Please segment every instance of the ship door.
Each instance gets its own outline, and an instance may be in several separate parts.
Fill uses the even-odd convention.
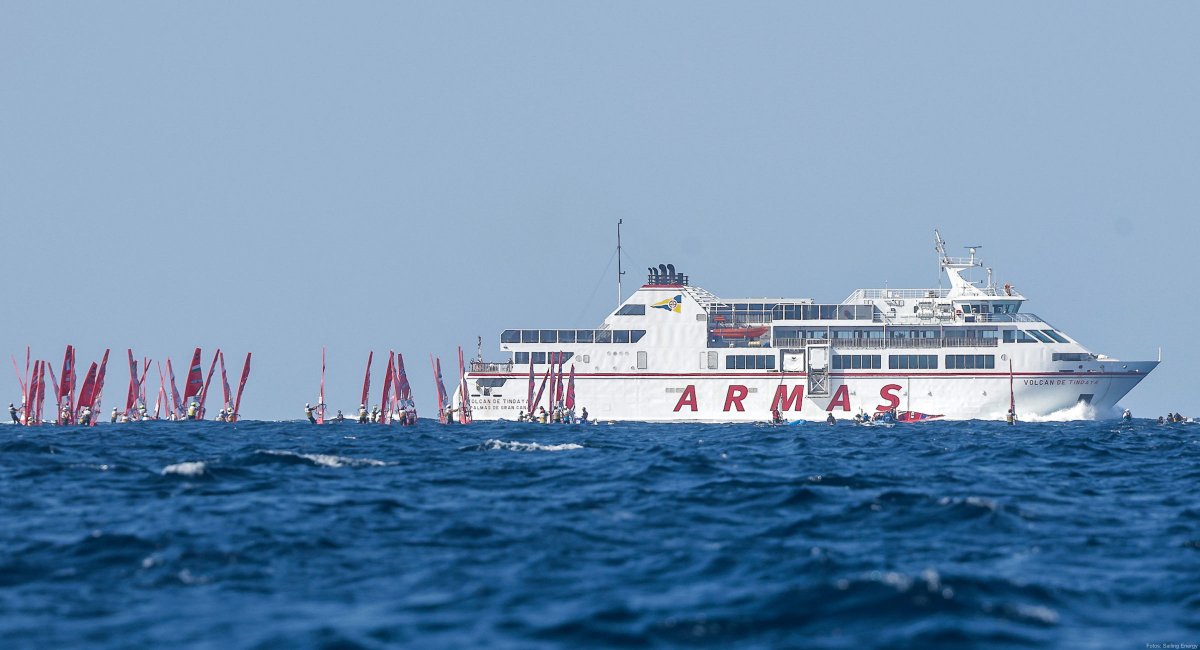
[[[781,366],[782,372],[805,372],[805,355],[803,351],[797,350],[786,350],[782,352]]]
[[[822,346],[811,346],[807,347],[808,369],[808,395],[813,396],[829,396],[829,348],[826,344]]]

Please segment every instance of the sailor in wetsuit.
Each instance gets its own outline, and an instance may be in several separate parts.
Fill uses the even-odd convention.
[[[118,411],[117,407],[113,407],[110,423],[116,423],[118,418]]]
[[[358,416],[358,423],[362,424],[367,423],[367,413],[365,405],[360,405]]]
[[[197,415],[197,405],[195,402],[191,402],[188,407],[186,416],[188,420],[195,420]]]
[[[311,424],[316,424],[315,418],[313,414],[313,410],[310,403],[306,403],[304,410],[305,415]]]
[[[20,424],[20,419],[18,415],[18,410],[13,403],[10,403],[9,408],[10,416],[14,424]]]
[[[79,423],[84,426],[90,425],[91,421],[92,414],[90,408],[85,406],[81,411],[80,416]]]
[[[780,424],[784,421],[780,412],[778,409],[772,409],[772,424]]]
[[[1124,421],[1131,421],[1132,417],[1130,409],[1125,409],[1124,411],[1121,419]]]
[[[827,418],[827,424],[832,426],[837,424],[836,423],[836,418],[830,413]]]
[[[343,413],[339,410],[338,410],[336,415],[333,419],[337,422],[343,422],[345,418],[344,417]]]

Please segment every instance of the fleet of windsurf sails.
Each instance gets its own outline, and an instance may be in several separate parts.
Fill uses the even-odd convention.
[[[20,424],[37,425],[49,422],[64,425],[95,425],[101,417],[100,408],[110,350],[106,350],[100,363],[92,362],[81,384],[77,376],[77,349],[68,344],[64,357],[60,378],[49,361],[32,359],[31,348],[27,347],[26,372],[22,374],[14,355],[12,360],[22,395],[20,408],[13,406],[14,416]],[[148,413],[147,380],[152,359],[135,359],[132,349],[126,349],[129,378],[124,408],[113,408],[112,421],[138,421],[150,419],[183,419],[203,419],[205,399],[217,362],[221,361],[225,398],[221,419],[229,419],[239,411],[241,394],[249,374],[249,353],[243,372],[237,400],[231,400],[221,351],[217,350],[209,370],[207,381],[202,380],[199,361],[201,351],[197,347],[190,367],[183,397],[179,395],[170,358],[167,359],[167,371],[164,376],[161,363],[156,363],[160,380],[152,417]],[[53,418],[44,419],[47,396],[47,374],[56,411]],[[171,396],[168,400],[166,378],[170,378]]]
[[[360,399],[358,421],[367,423],[398,424],[416,424],[417,414],[410,383],[406,373],[402,355],[389,351],[387,364],[384,375],[380,401],[372,407],[370,401],[371,377],[374,353],[369,351]],[[326,412],[325,391],[326,349],[322,347],[321,379],[317,405],[306,410],[311,416],[311,421],[317,424],[324,424],[331,421]],[[345,420],[340,416],[332,421]]]

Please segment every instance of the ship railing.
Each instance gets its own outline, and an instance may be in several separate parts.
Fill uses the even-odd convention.
[[[472,360],[470,363],[470,372],[475,373],[507,373],[512,372],[513,366],[513,362],[487,362]]]
[[[998,338],[941,337],[937,338],[792,338],[776,337],[771,344],[773,348],[802,349],[809,345],[829,345],[835,348],[852,349],[913,349],[979,347],[998,347]]]
[[[867,299],[919,299],[948,298],[951,289],[941,288],[939,289],[858,289],[842,302],[845,304],[852,303],[858,300]],[[1024,296],[1011,287],[1008,293],[1003,288],[991,287],[975,287],[982,296],[991,297],[1014,298],[1023,298]],[[969,300],[972,296],[965,296],[961,299]]]

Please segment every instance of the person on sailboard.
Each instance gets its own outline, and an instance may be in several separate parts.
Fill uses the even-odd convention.
[[[589,421],[588,413],[586,407],[583,407],[581,413],[581,420],[583,424],[587,424]]]
[[[1006,423],[1010,425],[1014,425],[1016,420],[1015,421],[1015,416],[1014,412],[1010,409],[1006,415]]]
[[[151,419],[148,414],[146,406],[143,404],[138,407],[139,416],[138,419],[140,421],[147,421]]]
[[[1132,417],[1131,410],[1127,408],[1124,411],[1121,419],[1124,421],[1131,421]]]
[[[116,423],[118,419],[118,409],[117,407],[113,407],[110,423]]]
[[[344,421],[344,416],[341,410],[337,410],[337,413],[333,420],[340,423]]]
[[[87,426],[91,424],[92,413],[89,407],[85,406],[80,413],[79,423],[84,426]]]
[[[547,415],[546,411],[544,407],[539,407],[538,422],[543,424],[547,422]]]
[[[358,415],[357,423],[363,424],[367,422],[367,413],[365,405],[360,404]]]
[[[20,419],[18,415],[18,410],[13,403],[10,403],[9,408],[10,416],[14,424],[20,424]]]
[[[779,410],[776,408],[772,410],[772,424],[782,424],[784,420]]]
[[[194,401],[189,404],[187,411],[187,420],[195,420],[197,413],[197,405]]]
[[[311,424],[316,424],[316,420],[313,413],[313,410],[310,403],[306,403],[304,410],[305,415]]]
[[[370,416],[370,423],[381,423],[380,412],[379,406],[377,405],[372,408]]]

